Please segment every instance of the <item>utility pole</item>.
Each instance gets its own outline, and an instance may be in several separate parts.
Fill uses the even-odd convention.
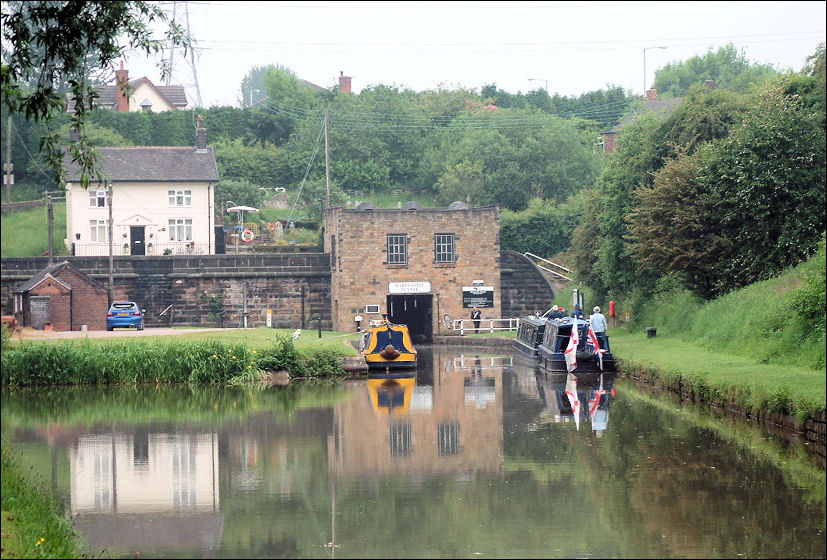
[[[6,192],[7,202],[11,203],[11,187],[13,174],[12,171],[11,156],[12,134],[12,121],[11,110],[8,116],[7,149],[6,162],[4,178],[6,186]]]
[[[110,181],[108,188],[107,200],[109,216],[108,221],[108,235],[109,257],[108,293],[109,305],[111,305],[113,301],[113,211],[112,207],[113,193],[113,188]]]
[[[52,199],[51,195],[47,193],[46,197],[47,207],[48,231],[48,264],[50,267],[53,263],[54,257],[53,228],[54,216]]]
[[[326,180],[326,207],[330,207],[330,180],[329,157],[329,110],[325,109],[324,131],[325,141],[325,158]]]

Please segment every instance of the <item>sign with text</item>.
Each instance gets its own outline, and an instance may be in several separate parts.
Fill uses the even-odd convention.
[[[427,281],[422,282],[390,282],[388,290],[390,294],[407,294],[430,293],[431,289],[431,284]]]
[[[490,308],[494,307],[494,287],[472,286],[474,287],[462,287],[463,305],[464,308],[471,308],[475,307],[482,308]]]

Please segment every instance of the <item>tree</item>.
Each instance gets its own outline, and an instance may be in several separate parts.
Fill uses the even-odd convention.
[[[772,65],[752,63],[742,54],[738,53],[734,45],[728,44],[713,52],[711,48],[704,56],[696,56],[687,60],[668,64],[656,72],[656,76],[652,87],[665,96],[670,97],[682,97],[692,85],[702,85],[707,79],[716,82],[714,87],[747,94],[752,84],[760,83],[780,74]]]
[[[2,3],[2,39],[9,49],[4,52],[0,80],[3,102],[10,110],[23,112],[27,120],[47,123],[64,110],[64,97],[59,84],[68,83],[71,90],[72,126],[79,132],[79,139],[68,144],[72,159],[79,165],[82,185],[87,188],[93,175],[100,179],[95,166],[96,156],[86,134],[86,121],[95,97],[94,88],[89,76],[94,69],[89,66],[89,54],[94,54],[96,68],[105,67],[123,54],[127,48],[139,49],[150,55],[157,54],[169,42],[187,49],[190,43],[189,37],[157,6],[145,1],[73,1],[57,2],[44,0]],[[62,147],[63,139],[51,131],[41,138],[41,149],[58,184],[63,184]],[[157,22],[168,29],[163,39],[154,39],[151,26]],[[162,64],[162,76],[166,76],[170,70]]]

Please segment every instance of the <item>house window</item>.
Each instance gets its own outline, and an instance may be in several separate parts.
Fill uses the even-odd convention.
[[[169,220],[169,241],[192,241],[192,219],[188,218],[174,218]]]
[[[106,220],[90,220],[90,240],[93,242],[104,242],[108,241],[107,226]]]
[[[107,206],[106,205],[107,194],[105,190],[93,190],[89,192],[89,207],[103,208]]]
[[[434,249],[435,263],[455,263],[454,246],[454,234],[451,233],[447,234],[434,234]]]
[[[177,207],[190,206],[192,205],[192,191],[188,189],[186,190],[181,189],[177,190],[169,190],[168,193],[169,206]]]
[[[391,456],[406,456],[411,454],[411,424],[395,424],[390,426],[390,450]]]
[[[387,259],[388,264],[407,264],[407,234],[388,234],[387,237]]]
[[[438,445],[439,455],[455,455],[460,453],[460,447],[459,442],[460,430],[459,423],[455,421],[439,423],[437,427]]]

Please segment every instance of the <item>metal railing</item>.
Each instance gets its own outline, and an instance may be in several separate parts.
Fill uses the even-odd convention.
[[[150,256],[177,255],[203,255],[210,254],[210,244],[193,242],[171,242],[159,243],[151,242],[144,245],[145,255]],[[109,246],[108,242],[92,243],[80,243],[74,242],[72,246],[72,254],[78,256],[109,256]],[[117,256],[129,256],[134,254],[132,245],[126,242],[112,244],[112,255]]]
[[[479,332],[487,332],[492,333],[496,331],[517,330],[519,326],[519,318],[494,318],[490,319],[479,319],[480,326],[478,331],[476,328],[472,319],[454,319],[451,323],[451,330],[458,331],[460,335],[464,335],[468,331],[470,335]]]
[[[570,274],[571,270],[563,266],[538,256],[529,252],[525,252],[524,255],[536,261],[540,261],[534,263],[537,267],[549,273],[570,282],[571,278],[564,275],[543,265],[546,264],[562,270]]]

